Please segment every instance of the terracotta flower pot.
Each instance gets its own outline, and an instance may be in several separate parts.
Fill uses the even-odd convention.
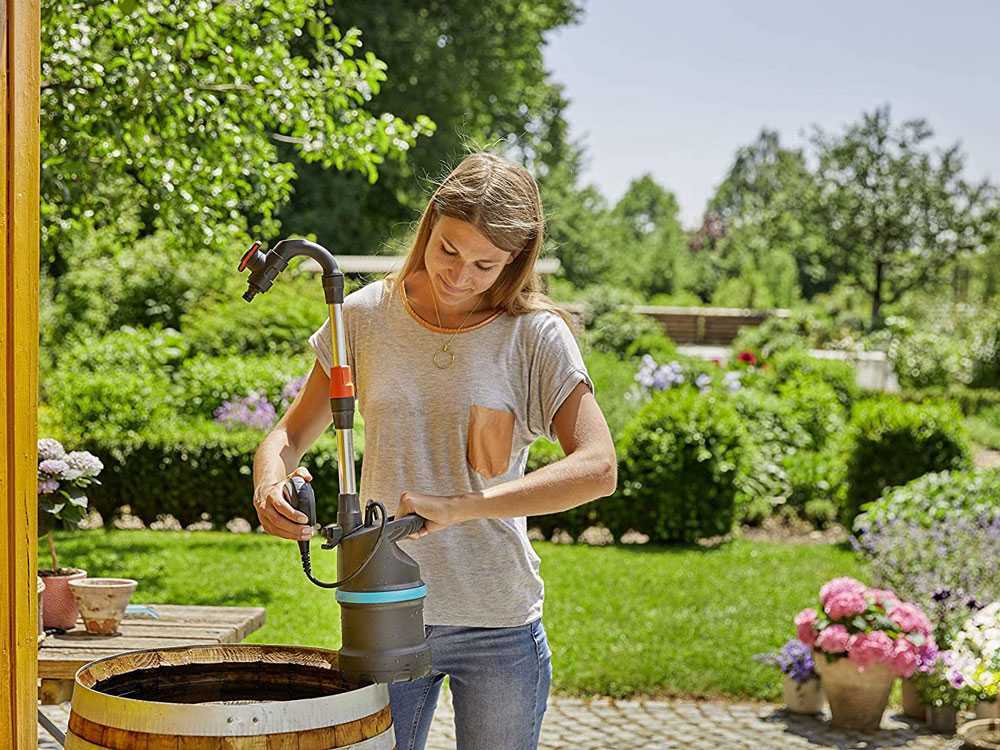
[[[1000,696],[990,701],[979,701],[975,707],[975,715],[977,719],[1000,719]]]
[[[37,608],[38,612],[37,627],[37,638],[40,643],[43,640],[45,635],[44,631],[43,612],[44,607],[43,602],[43,593],[45,589],[45,584],[40,576],[36,576],[37,582]]]
[[[956,729],[958,712],[957,709],[951,706],[928,706],[926,714],[928,729],[932,732],[944,735],[953,735]]]
[[[69,581],[86,578],[86,570],[74,569],[72,573],[65,575],[49,575],[43,576],[45,587],[43,594],[43,623],[45,628],[59,628],[65,630],[70,630],[75,626],[79,613],[77,604],[69,587]]]
[[[788,712],[800,714],[816,714],[822,710],[824,703],[824,697],[819,679],[814,677],[802,683],[798,682],[789,676],[785,674],[783,686],[784,699]]]
[[[88,578],[71,582],[70,587],[77,601],[87,632],[95,634],[109,635],[117,632],[119,623],[124,615],[129,600],[137,585],[136,580],[113,578]]]
[[[911,678],[901,680],[901,688],[903,713],[908,717],[922,721],[926,721],[926,713],[927,707],[920,699],[916,684]]]
[[[895,676],[887,665],[871,665],[861,672],[846,656],[829,662],[823,652],[814,651],[815,669],[819,673],[832,716],[831,727],[868,732],[878,731]]]

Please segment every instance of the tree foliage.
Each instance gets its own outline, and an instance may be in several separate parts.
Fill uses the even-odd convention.
[[[883,304],[897,302],[904,293],[940,280],[956,258],[984,251],[997,237],[1000,209],[995,188],[988,181],[972,184],[962,176],[965,159],[957,144],[943,149],[932,148],[928,142],[934,133],[924,119],[914,119],[893,126],[888,106],[867,114],[839,135],[817,131],[814,140],[819,160],[818,175],[821,187],[815,207],[827,241],[837,252],[836,263],[846,278],[865,291],[871,301],[871,323],[879,325]]]
[[[96,3],[67,0],[42,0],[41,102],[43,239],[44,260],[56,276],[65,269],[64,240],[82,225],[112,231],[123,201],[141,207],[145,232],[161,228],[186,238],[194,250],[227,242],[227,234],[248,226],[268,234],[276,231],[275,211],[289,195],[295,168],[277,152],[278,142],[290,143],[302,159],[338,169],[354,170],[373,182],[386,159],[400,160],[422,134],[430,134],[433,123],[417,113],[405,120],[388,113],[371,113],[371,101],[386,81],[386,65],[371,52],[362,50],[359,30],[337,28],[317,0],[157,0]],[[290,49],[291,39],[301,51]]]
[[[389,76],[372,106],[412,120],[423,112],[437,124],[436,133],[410,152],[406,160],[382,165],[379,182],[371,184],[360,175],[332,171],[321,164],[299,164],[294,196],[280,215],[286,231],[315,234],[320,242],[346,253],[375,253],[389,240],[406,234],[424,206],[434,181],[472,148],[492,147],[525,164],[542,183],[574,150],[567,138],[567,125],[562,115],[566,104],[560,87],[549,80],[542,54],[545,33],[575,21],[581,12],[575,0],[546,0],[530,3],[508,0],[483,3],[472,0],[396,0],[374,3],[363,0],[338,0],[327,6],[335,21],[361,27],[367,40],[386,62]]]

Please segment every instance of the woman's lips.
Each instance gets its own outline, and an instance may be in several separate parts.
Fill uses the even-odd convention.
[[[455,296],[462,295],[468,293],[463,290],[458,289],[452,286],[443,279],[439,277],[440,283],[444,291],[451,295]]]

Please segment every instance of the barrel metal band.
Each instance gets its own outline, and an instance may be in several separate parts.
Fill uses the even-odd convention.
[[[337,590],[336,595],[337,601],[341,603],[366,604],[374,604],[393,603],[409,601],[425,597],[427,592],[427,585],[398,590],[377,591],[369,592],[360,592]]]
[[[362,741],[337,749],[340,750],[395,750],[395,741],[394,730],[391,725],[385,732]],[[65,750],[106,750],[106,748],[97,745],[69,733],[66,738]]]
[[[301,700],[250,704],[178,704],[138,700],[105,694],[86,687],[77,680],[74,689],[72,710],[85,719],[102,725],[130,731],[188,736],[250,736],[316,729],[358,720],[378,712],[389,704],[388,686],[384,684],[374,684],[339,694]]]

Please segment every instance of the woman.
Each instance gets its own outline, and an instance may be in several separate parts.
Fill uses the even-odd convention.
[[[426,519],[423,530],[400,546],[419,563],[428,592],[423,611],[434,670],[428,678],[390,685],[391,709],[399,749],[424,748],[443,676],[450,675],[458,745],[463,750],[536,748],[551,677],[550,653],[541,621],[543,593],[538,560],[528,540],[525,517],[562,511],[615,491],[616,459],[610,432],[593,394],[593,386],[565,318],[540,291],[533,268],[542,244],[543,216],[537,185],[526,170],[489,153],[470,154],[443,182],[429,201],[402,271],[350,294],[343,304],[348,355],[365,425],[365,447],[360,496],[382,500],[390,514],[416,513]],[[254,504],[266,532],[291,539],[309,539],[304,517],[283,501],[280,486],[331,420],[328,402],[329,323],[309,339],[318,358],[299,396],[256,452]],[[562,444],[566,457],[525,476],[529,444],[543,435]],[[301,466],[292,473],[311,478]]]

